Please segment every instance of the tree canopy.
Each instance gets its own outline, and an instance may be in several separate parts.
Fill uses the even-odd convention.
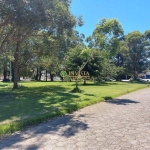
[[[42,0],[44,1],[38,0],[16,0],[12,1],[2,1],[0,5],[1,9],[0,10],[0,32],[1,36],[0,41],[0,54],[9,53],[10,51],[9,47],[7,46],[13,45],[15,49],[10,49],[13,50],[14,56],[14,88],[17,88],[18,86],[17,82],[18,78],[18,70],[19,60],[21,52],[22,47],[22,43],[26,41],[26,40],[30,40],[31,37],[38,36],[43,36],[45,33],[51,35],[56,39],[61,39],[61,37],[67,37],[71,35],[72,30],[75,25],[81,25],[83,24],[82,19],[80,16],[77,20],[76,17],[72,14],[71,14],[69,10],[70,2],[69,0]]]
[[[47,74],[50,74],[51,82],[53,79],[53,75],[62,69],[71,70],[85,70],[89,72],[91,76],[100,80],[108,78],[116,78],[117,80],[121,80],[122,76],[126,75],[133,76],[135,80],[139,74],[149,67],[148,57],[150,57],[150,30],[148,30],[143,33],[136,31],[131,32],[125,35],[121,24],[117,19],[108,19],[102,18],[96,26],[91,36],[87,37],[82,33],[80,33],[73,28],[77,26],[82,26],[84,23],[82,19],[82,16],[76,17],[70,12],[70,8],[71,0],[18,0],[6,1],[2,0],[0,4],[0,64],[3,68],[0,72],[4,72],[4,77],[9,76],[12,71],[12,79],[14,82],[14,88],[18,88],[18,79],[20,75],[32,76],[36,80],[40,80],[43,69],[45,73],[47,82]],[[12,68],[8,67],[12,66]]]

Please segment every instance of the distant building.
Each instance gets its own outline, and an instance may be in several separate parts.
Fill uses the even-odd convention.
[[[138,74],[138,78],[146,79],[150,79],[150,72],[146,72],[148,73],[144,73]]]
[[[145,79],[150,79],[150,72],[148,72],[147,74],[146,72]]]

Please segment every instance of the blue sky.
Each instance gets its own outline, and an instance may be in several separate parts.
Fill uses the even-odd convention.
[[[150,30],[150,0],[72,0],[71,8],[70,9],[72,13],[76,16],[82,16],[84,21],[84,26],[80,27],[78,27],[75,29],[81,33],[84,33],[86,37],[87,36],[92,35],[93,30],[94,30],[96,25],[102,18],[111,19],[116,18],[121,24],[124,30],[124,33],[127,34],[130,32],[137,30],[143,33],[147,30]]]

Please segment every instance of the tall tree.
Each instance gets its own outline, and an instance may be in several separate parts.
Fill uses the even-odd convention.
[[[74,27],[77,22],[74,16],[69,12],[70,1],[66,0],[52,0],[50,1],[46,0],[40,1],[42,0],[16,0],[14,1],[2,1],[1,5],[0,14],[1,14],[0,19],[0,31],[1,29],[4,31],[3,27],[5,27],[6,32],[5,33],[1,41],[0,45],[0,53],[4,52],[4,44],[10,43],[15,45],[14,56],[15,60],[14,61],[14,88],[18,88],[18,82],[17,84],[18,76],[18,68],[19,60],[21,49],[21,44],[26,40],[33,36],[38,36],[39,30],[46,31],[50,32],[49,33],[57,36],[63,34]]]
[[[99,78],[99,79],[105,76],[112,76],[111,73],[112,72],[113,72],[111,68],[114,68],[115,68],[115,69],[117,73],[117,69],[119,72],[119,67],[117,68],[116,69],[114,64],[114,60],[108,60],[114,58],[114,56],[118,53],[120,46],[120,40],[123,36],[123,30],[121,25],[117,19],[106,19],[104,18],[100,20],[100,21],[97,25],[94,31],[93,30],[93,35],[86,38],[86,42],[90,43],[88,44],[89,47],[100,51],[102,56],[99,56],[99,62],[102,62],[100,63],[104,65],[102,66],[108,66],[106,67],[111,69],[103,69],[105,68],[101,66],[103,65],[99,65],[99,69],[97,70],[97,74]],[[113,63],[113,67],[112,66]],[[101,61],[102,60],[104,61]]]
[[[134,31],[130,33],[126,36],[126,40],[129,50],[129,51],[126,57],[126,64],[128,69],[133,76],[134,80],[135,78],[136,80],[138,73],[142,72],[144,64],[145,52],[145,40],[143,34],[138,31]]]
[[[123,36],[123,31],[122,27],[119,22],[115,19],[110,19],[106,20],[105,18],[100,20],[99,24],[97,24],[96,29],[94,31],[92,36],[94,40],[95,46],[97,48],[101,50],[106,50],[111,53],[110,54],[110,55],[114,55],[116,52],[118,48],[119,44],[119,38]]]

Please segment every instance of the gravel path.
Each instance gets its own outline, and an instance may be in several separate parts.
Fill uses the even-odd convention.
[[[32,127],[24,131],[15,133],[15,134],[0,141],[0,150],[150,150],[150,88],[146,88],[117,98],[113,100],[109,100],[85,108],[68,115],[63,116],[52,120],[34,127]]]

